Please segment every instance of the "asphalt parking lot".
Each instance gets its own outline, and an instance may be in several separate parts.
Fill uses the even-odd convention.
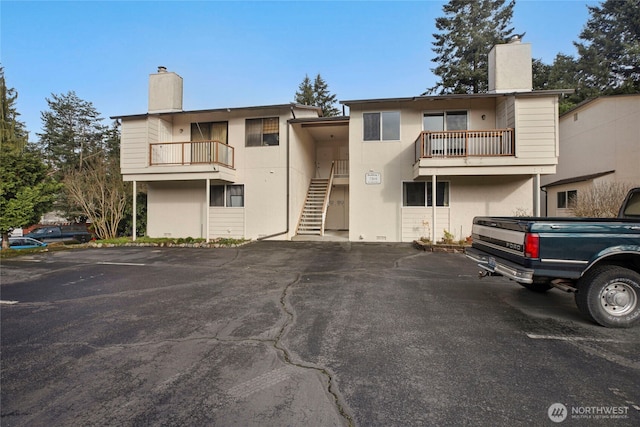
[[[571,295],[555,290],[538,295],[502,278],[476,279],[477,268],[461,254],[425,253],[405,244],[259,242],[236,248],[209,249],[130,247],[73,250],[30,255],[2,261],[0,272],[1,366],[1,425],[6,426],[99,426],[126,425],[312,426],[577,425],[640,425],[640,329],[606,329],[588,322],[578,313]]]

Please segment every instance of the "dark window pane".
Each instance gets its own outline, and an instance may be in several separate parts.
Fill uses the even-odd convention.
[[[557,195],[557,208],[566,208],[567,206],[567,201],[566,196],[567,198],[566,192],[558,192]]]
[[[363,113],[364,131],[364,141],[380,141],[380,113]]]
[[[436,182],[436,206],[449,206],[449,182]],[[432,206],[432,186],[431,182],[427,182],[427,206]]]
[[[403,185],[403,206],[425,206],[425,182],[404,182]]]
[[[262,119],[246,119],[246,146],[262,146]]]
[[[210,206],[215,207],[224,207],[224,186],[210,186]]]

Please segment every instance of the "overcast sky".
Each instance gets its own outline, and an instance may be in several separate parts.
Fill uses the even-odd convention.
[[[108,123],[108,116],[146,113],[148,77],[162,65],[184,77],[184,110],[292,103],[298,86],[306,74],[313,78],[320,73],[339,100],[416,96],[435,84],[432,44],[436,18],[442,16],[443,1],[227,1],[100,1],[62,2],[11,1],[1,0],[0,5],[0,62],[4,68],[7,85],[18,91],[17,108],[33,142],[41,130],[41,112],[48,109],[46,98],[73,90],[81,98],[92,103]],[[556,54],[576,55],[574,44],[589,17],[587,5],[598,5],[597,1],[571,0],[563,1],[517,0],[513,21],[516,33],[526,32],[524,42],[532,44],[533,57],[551,65]]]

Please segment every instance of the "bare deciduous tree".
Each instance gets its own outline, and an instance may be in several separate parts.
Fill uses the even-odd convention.
[[[118,225],[123,218],[129,192],[125,183],[121,180],[119,166],[115,160],[97,159],[85,167],[82,171],[70,171],[64,179],[65,188],[70,199],[78,205],[93,225],[98,236],[103,239],[113,238],[117,236]]]
[[[621,182],[598,182],[585,191],[580,191],[577,197],[574,201],[573,214],[578,217],[609,218],[613,218],[617,216],[621,205],[627,193],[634,185],[629,183]]]

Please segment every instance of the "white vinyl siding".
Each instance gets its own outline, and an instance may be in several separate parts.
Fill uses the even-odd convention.
[[[121,141],[121,168],[123,173],[126,173],[128,169],[146,167],[148,162],[148,144],[147,140],[148,134],[148,130],[147,121],[143,119],[141,120],[124,120],[122,123],[122,133],[123,137]]]
[[[401,211],[402,242],[410,242],[424,237],[431,238],[432,207],[403,207]],[[442,238],[444,230],[452,231],[450,227],[450,208],[446,207],[436,207],[436,234],[437,238]]]
[[[520,158],[555,158],[557,127],[556,129],[557,115],[554,99],[549,98],[522,98],[518,100],[516,108],[517,112],[516,143],[516,155]]]
[[[209,238],[213,239],[218,238],[230,238],[241,239],[245,237],[245,208],[236,208],[230,209],[223,207],[209,207]]]

